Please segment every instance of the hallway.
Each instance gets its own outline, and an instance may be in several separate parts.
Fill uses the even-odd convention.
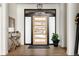
[[[53,47],[53,44],[52,46],[51,44],[49,49],[28,49],[28,46],[24,45],[24,46],[19,47],[15,50],[10,51],[8,55],[9,56],[22,56],[20,55],[25,56],[66,56],[66,49],[65,48],[57,47]]]

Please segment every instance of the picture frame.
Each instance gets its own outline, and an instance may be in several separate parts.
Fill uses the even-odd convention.
[[[9,28],[14,28],[15,30],[15,19],[14,18],[9,16]]]

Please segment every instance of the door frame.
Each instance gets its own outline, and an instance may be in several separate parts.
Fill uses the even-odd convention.
[[[30,44],[26,44],[25,39],[26,38],[25,33],[25,19],[26,15],[28,18],[30,15],[31,19],[32,19],[32,15],[33,14],[28,14],[30,13],[26,14],[26,11],[30,11],[29,12],[33,10],[33,11],[37,12],[35,11],[41,11],[45,12],[48,11],[51,15],[51,12],[49,12],[54,10],[55,12],[55,34],[56,32],[56,9],[24,9],[24,45],[33,45],[33,34],[32,29],[33,31],[32,24],[32,20],[31,21],[31,43]],[[47,45],[52,45],[54,44],[49,44],[49,20],[47,20],[47,24],[48,22],[47,27],[48,27],[47,30],[48,31],[47,34],[48,32],[47,39]],[[49,16],[49,17],[53,17],[51,16],[53,15]]]

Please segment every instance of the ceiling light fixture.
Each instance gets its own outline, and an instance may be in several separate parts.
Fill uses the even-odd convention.
[[[40,3],[38,4],[37,5],[37,9],[42,9],[42,4]]]

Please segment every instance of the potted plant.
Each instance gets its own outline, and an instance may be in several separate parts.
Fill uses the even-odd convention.
[[[54,47],[58,47],[58,44],[60,40],[57,38],[59,38],[58,34],[54,33],[53,33],[51,41],[52,39],[54,46]]]

